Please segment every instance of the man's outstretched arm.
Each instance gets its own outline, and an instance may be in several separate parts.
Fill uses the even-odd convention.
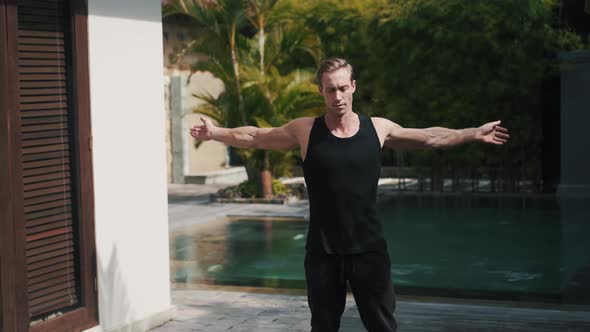
[[[281,127],[271,128],[260,128],[252,126],[248,126],[233,128],[226,128],[215,126],[209,119],[201,118],[202,124],[193,126],[190,130],[191,136],[198,140],[214,140],[234,147],[279,150],[296,148],[298,145],[298,141],[293,129],[297,120],[295,120]]]
[[[413,128],[404,128],[386,119],[380,118],[375,118],[375,126],[386,133],[384,145],[389,148],[398,149],[442,148],[450,148],[464,143],[473,142],[480,142],[498,145],[506,143],[509,137],[507,129],[500,126],[501,121],[490,122],[476,128],[457,129],[451,129],[440,127],[434,127],[421,129]]]

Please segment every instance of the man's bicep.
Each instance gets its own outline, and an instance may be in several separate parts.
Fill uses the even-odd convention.
[[[388,119],[379,117],[373,117],[372,120],[380,140],[384,143],[394,140],[401,126]]]
[[[282,150],[290,149],[298,147],[298,142],[296,136],[293,135],[292,131],[287,124],[283,126],[279,127],[269,128],[262,128],[258,129],[256,147],[261,149]]]

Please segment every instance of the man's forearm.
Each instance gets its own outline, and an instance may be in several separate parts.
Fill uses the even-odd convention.
[[[467,128],[458,130],[439,127],[433,127],[424,129],[427,132],[428,138],[426,141],[426,146],[434,148],[448,148],[452,147],[469,142],[477,140],[477,128]]]
[[[255,142],[254,138],[256,133],[259,128],[252,126],[243,126],[245,127],[229,128],[216,127],[212,133],[211,138],[213,140],[224,143],[224,144],[239,148],[255,148]]]

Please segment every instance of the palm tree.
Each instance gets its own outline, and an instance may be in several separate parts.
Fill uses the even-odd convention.
[[[237,111],[241,121],[241,125],[247,125],[247,118],[244,110],[243,99],[240,83],[239,51],[240,36],[238,32],[247,24],[242,0],[225,0],[221,1],[201,0],[176,0],[163,6],[163,17],[177,14],[186,15],[194,19],[208,29],[207,33],[202,35],[200,39],[192,41],[189,49],[194,52],[212,55],[213,58],[204,69],[211,69],[208,65],[213,65],[218,73],[222,73],[221,79],[225,82],[233,82],[230,88],[226,83],[226,89],[235,89],[234,94],[237,99]],[[200,69],[198,65],[195,69]]]
[[[318,38],[309,34],[308,30],[296,25],[284,12],[289,3],[276,0],[222,0],[215,2],[200,0],[178,0],[164,8],[164,15],[179,14],[189,15],[207,27],[208,32],[199,39],[192,42],[190,50],[208,55],[208,60],[194,65],[193,71],[209,71],[225,83],[225,91],[216,98],[205,93],[194,95],[205,103],[195,110],[229,126],[246,125],[250,124],[262,127],[279,126],[299,116],[320,113],[322,102],[312,81],[314,74],[310,71],[288,68],[294,54],[308,54],[311,60],[317,63],[321,55],[321,46]],[[284,169],[286,164],[293,161],[295,155],[294,151],[284,152],[276,152],[239,150],[249,169],[257,169],[264,197],[272,195],[272,172]],[[254,37],[248,38],[238,32],[248,27],[248,22],[258,31]]]

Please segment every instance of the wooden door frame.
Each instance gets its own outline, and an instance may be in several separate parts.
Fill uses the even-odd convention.
[[[0,331],[6,332],[19,331],[44,332],[60,330],[81,331],[98,325],[98,300],[96,278],[97,273],[94,216],[94,200],[90,111],[89,69],[88,52],[88,19],[87,0],[70,0],[71,24],[70,35],[72,58],[73,102],[69,105],[76,110],[73,120],[74,127],[73,172],[77,180],[72,185],[76,209],[72,211],[78,215],[78,252],[80,271],[80,307],[57,318],[29,327],[28,305],[27,301],[24,230],[24,216],[21,212],[24,203],[21,163],[22,148],[17,145],[20,140],[20,119],[18,113],[19,103],[17,36],[18,29],[17,0],[0,0],[0,72],[0,185],[0,247]]]
[[[18,209],[22,209],[23,204],[22,181],[22,171],[17,167],[21,162],[21,147],[15,144],[20,141],[19,137],[20,120],[18,114],[18,93],[19,89],[17,67],[17,13],[16,0],[0,0],[0,14],[3,18],[0,28],[0,47],[3,51],[0,56],[0,183],[5,184],[0,186],[0,237],[1,267],[2,315],[3,331],[23,331],[29,327],[23,323],[28,321],[27,311],[20,309],[27,306],[26,287],[24,252],[24,228],[23,223],[14,222]]]

